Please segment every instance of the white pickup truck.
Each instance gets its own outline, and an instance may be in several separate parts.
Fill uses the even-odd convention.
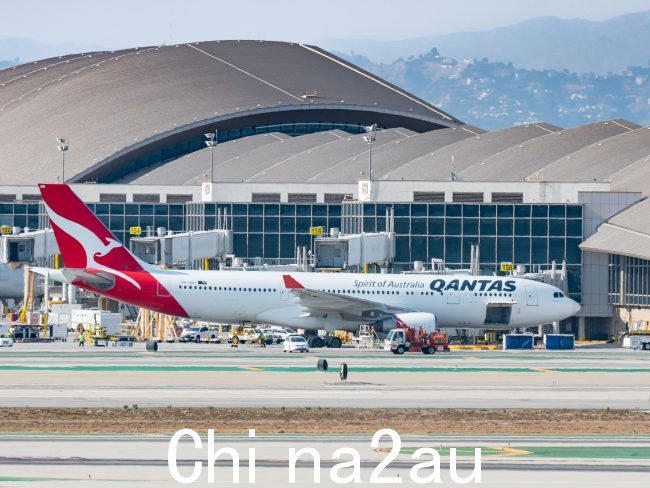
[[[182,342],[216,342],[218,338],[218,331],[214,328],[207,326],[194,326],[183,330],[179,339]]]

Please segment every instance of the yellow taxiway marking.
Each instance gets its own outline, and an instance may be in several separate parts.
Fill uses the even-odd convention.
[[[250,366],[242,366],[241,368],[246,370],[253,371],[261,371],[261,369],[259,368],[254,367]]]
[[[533,454],[533,452],[504,446],[485,446],[480,448],[482,456],[491,458],[496,457],[508,457],[525,456]],[[450,449],[455,447],[457,456],[464,457],[475,456],[475,447],[453,446],[440,446],[438,447],[434,447],[441,456],[445,457],[450,455]],[[416,451],[416,447],[401,448],[400,454],[405,455],[409,455]],[[375,448],[374,452],[389,452],[392,448]]]
[[[496,454],[490,453],[489,456],[492,457],[504,457],[521,456],[525,456],[533,453],[532,452],[519,449],[516,449],[508,447],[490,447],[488,448],[497,451],[501,451],[501,454]]]

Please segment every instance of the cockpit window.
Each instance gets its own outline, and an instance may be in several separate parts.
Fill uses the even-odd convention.
[[[563,298],[566,296],[561,292],[554,292],[553,294],[554,298]]]

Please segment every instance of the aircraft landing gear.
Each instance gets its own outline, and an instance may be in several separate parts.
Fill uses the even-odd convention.
[[[320,348],[324,347],[333,348],[342,348],[342,340],[338,337],[330,335],[324,336],[315,335],[311,335],[306,337],[310,348]]]
[[[328,348],[341,348],[342,346],[342,342],[340,338],[335,336],[327,336],[325,341]]]

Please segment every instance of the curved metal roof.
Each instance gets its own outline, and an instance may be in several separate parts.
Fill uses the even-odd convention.
[[[224,182],[247,182],[253,180],[255,175],[262,174],[271,166],[289,161],[317,147],[338,141],[346,137],[345,133],[338,131],[330,131],[312,134],[299,137],[289,138],[276,144],[251,151],[243,158],[230,159],[215,167],[215,181]]]
[[[316,47],[290,43],[251,41],[216,41],[161,47],[152,47],[75,55],[49,59],[0,71],[0,144],[3,148],[0,184],[29,184],[37,180],[53,180],[62,171],[56,147],[56,137],[69,137],[70,148],[65,157],[66,180],[83,181],[107,178],[144,154],[198,137],[209,129],[230,130],[288,122],[322,121],[367,124],[378,122],[380,126],[405,127],[419,132],[462,125],[460,121],[418,98]]]
[[[650,195],[650,148],[646,148],[647,156],[625,167],[620,171],[611,176],[611,189],[614,191],[627,191],[640,192],[647,196]]]
[[[459,143],[477,135],[485,133],[485,131],[476,127],[466,125],[458,128],[444,129],[416,135],[404,141],[397,141],[393,144],[386,146],[379,151],[373,151],[373,173],[377,179],[385,179],[395,171],[405,161],[417,160],[426,154],[439,151],[454,144]],[[427,175],[421,174],[414,179],[427,179]],[[391,175],[389,179],[401,179]]]
[[[424,178],[433,181],[440,181],[449,180],[452,170],[452,158],[455,173],[457,173],[479,162],[512,146],[560,129],[554,125],[540,123],[532,125],[512,128],[489,133],[478,132],[471,137],[465,138],[458,142],[435,148],[418,158],[408,159],[401,159],[402,163],[380,178],[389,180],[411,180]]]
[[[598,141],[552,163],[535,172],[533,176],[541,176],[546,181],[561,181],[565,182],[578,181],[584,181],[585,174],[594,181],[610,181],[615,174],[624,172],[627,166],[650,154],[650,126],[629,131]]]
[[[609,224],[613,225],[633,231],[643,233],[650,236],[650,199],[645,199],[633,205],[611,217],[608,221]]]
[[[211,150],[204,148],[204,133],[218,128],[220,143],[214,150],[215,181],[240,182],[352,183],[367,177],[369,148],[361,135],[352,135],[375,121],[387,129],[379,130],[372,148],[373,177],[381,180],[449,181],[452,170],[459,179],[471,181],[520,181],[528,178],[549,181],[612,181],[612,189],[648,192],[650,185],[650,130],[620,119],[567,129],[541,123],[488,133],[465,124],[406,92],[318,48],[299,44],[255,41],[216,41],[210,42],[72,55],[35,62],[0,71],[0,143],[2,147],[0,184],[28,184],[55,179],[61,172],[61,159],[56,150],[56,137],[68,136],[70,149],[64,156],[67,181],[113,181],[149,184],[194,184],[205,180],[210,171]]]
[[[179,184],[190,185],[205,181],[211,170],[211,150],[207,147],[154,168],[145,168],[140,171],[128,175],[119,180],[119,183],[150,184],[157,184],[164,185],[173,182]],[[223,172],[219,169],[229,161],[239,161],[248,157],[251,152],[261,148],[267,148],[291,138],[283,133],[266,133],[230,141],[217,145],[214,150],[214,163],[216,179]]]
[[[576,182],[611,181],[613,190],[649,192],[650,184],[650,165],[646,163],[650,152],[650,128],[632,129],[632,123],[606,122],[565,130],[544,123],[487,133],[469,125],[420,133],[403,128],[379,130],[372,151],[373,178],[390,181],[447,181],[451,179],[452,155],[455,174],[462,179],[485,181],[502,181],[540,178],[546,181]],[[352,135],[346,132],[334,130],[294,137],[279,133],[256,135],[220,144],[214,149],[215,182],[308,183],[354,183],[367,176],[369,157],[369,148],[362,135]],[[204,149],[151,168],[147,168],[119,179],[119,183],[164,184],[195,184],[205,180],[210,168],[210,150]],[[512,167],[504,167],[504,161],[511,161],[523,151],[525,156]],[[501,172],[481,171],[486,164]],[[555,155],[568,153],[557,160]],[[474,170],[472,179],[466,175]],[[586,145],[587,141],[596,139],[593,143]]]
[[[469,181],[523,181],[540,169],[589,145],[610,137],[639,128],[639,126],[627,121],[609,121],[595,123],[564,130],[556,131],[510,148],[476,163],[459,173],[461,179]]]
[[[585,251],[616,254],[650,260],[650,199],[645,199],[624,210],[599,226],[597,232],[584,241],[580,246]]]
[[[361,135],[349,136],[314,148],[280,164],[267,167],[266,171],[253,175],[246,181],[301,182],[314,182],[323,183],[330,182],[343,183],[356,182],[364,177],[361,172],[367,172],[368,166],[368,145]],[[376,140],[373,145],[373,156],[385,146],[397,141],[403,141],[413,137],[416,133],[400,128],[376,131]]]

